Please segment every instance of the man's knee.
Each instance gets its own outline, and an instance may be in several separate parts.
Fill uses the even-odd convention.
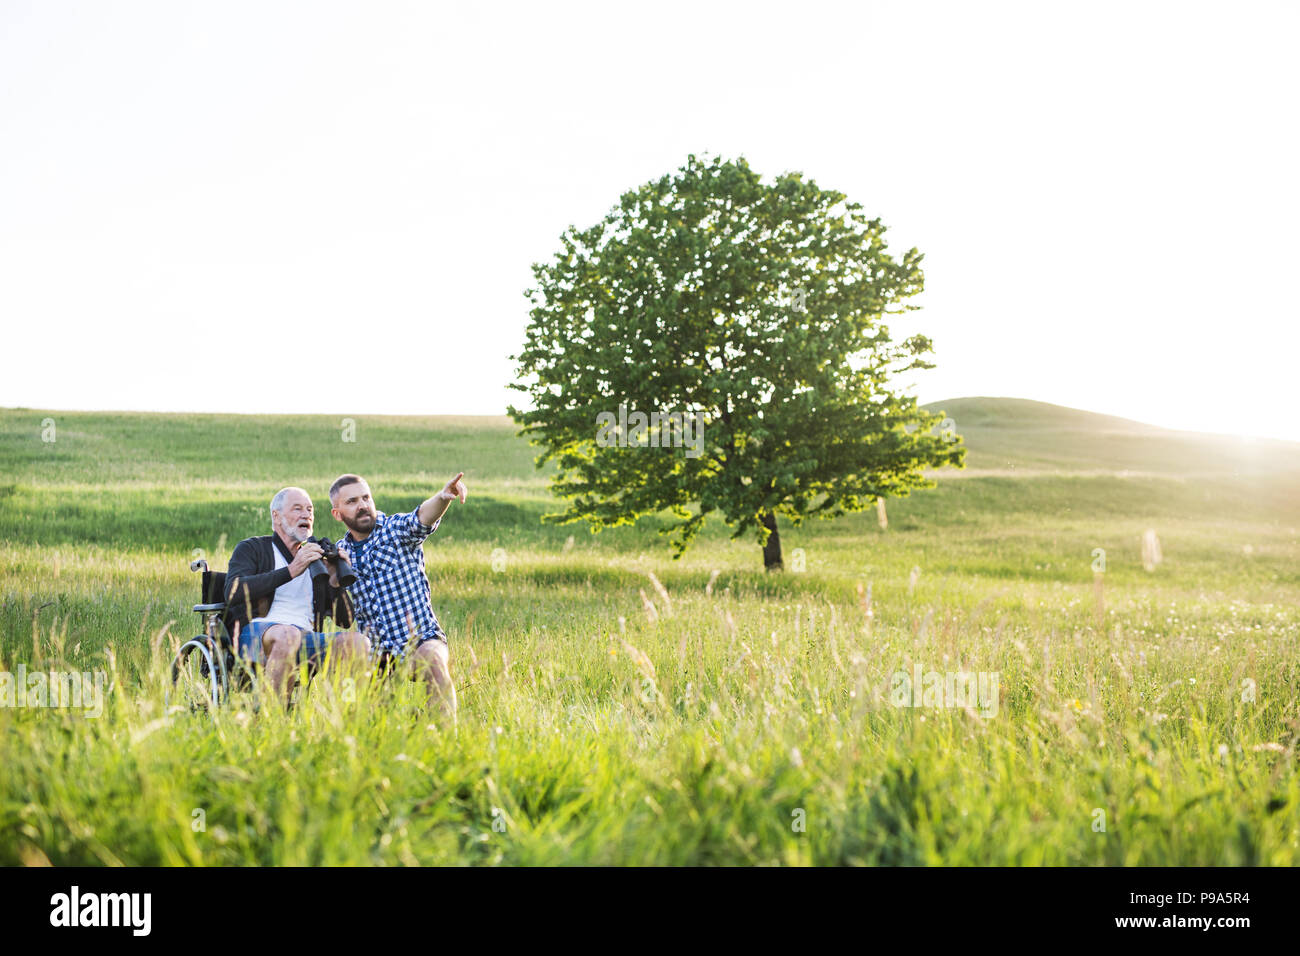
[[[369,639],[362,632],[345,632],[337,635],[333,642],[334,647],[342,656],[350,658],[363,657],[369,657],[371,646]]]
[[[440,640],[435,639],[422,642],[412,653],[412,661],[417,672],[424,672],[431,673],[437,680],[449,675],[449,649],[446,643]]]
[[[262,637],[263,651],[266,657],[280,657],[296,655],[302,643],[302,635],[298,628],[290,625],[275,625],[264,632]]]

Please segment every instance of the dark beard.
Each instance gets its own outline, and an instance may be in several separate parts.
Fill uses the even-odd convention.
[[[352,521],[345,521],[344,523],[351,532],[367,533],[374,528],[375,517],[372,513],[365,515],[358,515],[354,517]],[[363,528],[360,522],[362,518],[368,519],[368,526]]]

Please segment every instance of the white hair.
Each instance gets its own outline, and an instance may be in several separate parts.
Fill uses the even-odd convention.
[[[304,489],[294,486],[287,486],[276,493],[271,500],[270,509],[272,516],[277,512],[283,512],[286,499],[291,492],[300,492],[310,500],[310,496]]]

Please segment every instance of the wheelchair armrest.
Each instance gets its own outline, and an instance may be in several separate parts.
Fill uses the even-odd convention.
[[[203,604],[195,605],[192,609],[196,612],[212,612],[223,611],[226,606],[224,603],[216,603],[214,604]]]

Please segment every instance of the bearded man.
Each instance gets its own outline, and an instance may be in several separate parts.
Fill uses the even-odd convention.
[[[358,628],[367,635],[382,671],[401,661],[409,661],[411,680],[424,680],[430,697],[454,724],[457,705],[451,674],[448,640],[433,611],[423,549],[424,541],[434,532],[453,501],[465,502],[468,494],[460,473],[411,512],[389,515],[378,510],[366,480],[352,473],[339,476],[329,490],[333,516],[348,528],[348,532],[337,544],[339,552],[349,559],[358,580],[349,588]]]

